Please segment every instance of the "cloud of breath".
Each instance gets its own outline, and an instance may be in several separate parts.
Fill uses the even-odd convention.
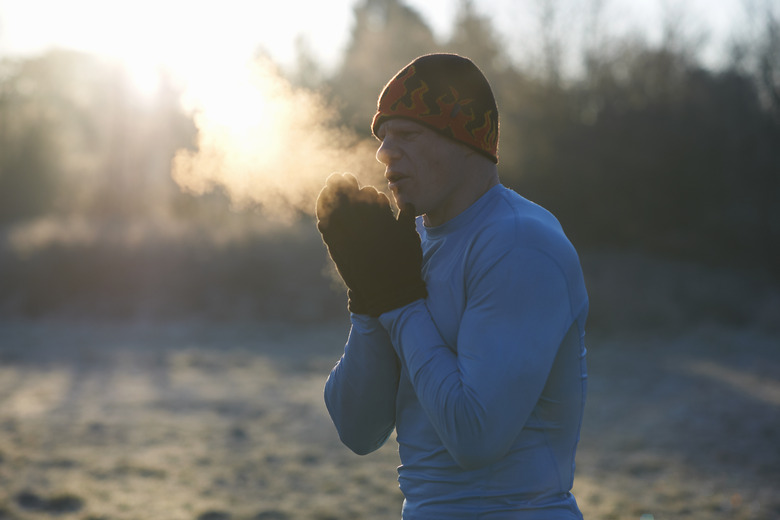
[[[193,80],[187,95],[188,103],[192,107],[198,132],[196,150],[178,150],[172,164],[172,176],[182,189],[197,195],[222,188],[236,207],[258,206],[266,216],[288,219],[301,213],[313,214],[316,196],[328,175],[336,171],[354,173],[362,183],[382,185],[382,167],[375,161],[376,142],[372,139],[360,139],[351,131],[333,125],[339,115],[317,93],[293,87],[278,74],[270,62],[259,60],[247,65],[209,69],[210,74]]]

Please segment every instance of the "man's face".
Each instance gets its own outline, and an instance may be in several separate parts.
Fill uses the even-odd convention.
[[[414,121],[400,118],[386,120],[378,129],[378,137],[382,142],[376,154],[377,160],[386,166],[385,176],[396,202],[399,207],[409,204],[414,205],[417,214],[424,214],[427,225],[438,225],[447,221],[460,211],[458,204],[465,186],[463,181],[466,173],[462,167],[463,159],[468,152],[465,147]]]

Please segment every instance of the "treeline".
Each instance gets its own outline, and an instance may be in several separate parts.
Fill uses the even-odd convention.
[[[511,54],[489,20],[467,0],[461,2],[450,38],[440,42],[424,19],[400,0],[363,0],[354,7],[355,20],[349,42],[336,70],[324,71],[303,42],[296,65],[284,72],[295,86],[322,92],[338,110],[342,124],[367,137],[378,93],[392,74],[418,55],[434,51],[456,52],[473,58],[491,79],[501,114],[500,172],[504,183],[555,212],[579,250],[619,248],[722,266],[758,268],[780,274],[780,20],[770,8],[756,18],[760,30],[735,39],[731,60],[716,70],[705,67],[681,28],[670,24],[660,45],[639,40],[592,37],[583,48],[572,73],[564,64],[565,31],[548,31],[533,62]],[[304,314],[313,316],[325,297],[311,299],[311,289],[322,277],[324,252],[307,220],[301,233],[286,230],[269,238],[251,211],[237,211],[219,190],[203,197],[183,193],[170,177],[171,160],[178,149],[196,147],[197,130],[192,115],[181,108],[182,88],[162,72],[154,96],[140,96],[132,90],[132,75],[122,64],[85,54],[61,50],[33,58],[0,60],[0,267],[3,271],[0,309],[35,313],[67,305],[79,292],[90,293],[91,310],[107,299],[118,300],[116,313],[130,312],[137,301],[161,301],[188,311],[214,307],[229,315],[238,303],[250,310],[262,293],[287,300],[288,306],[265,302],[261,308],[307,307]],[[282,258],[285,236],[294,259]],[[291,289],[290,278],[309,285]]]

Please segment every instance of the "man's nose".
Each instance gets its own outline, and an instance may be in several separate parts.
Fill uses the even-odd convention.
[[[396,147],[392,144],[392,139],[385,138],[381,143],[376,153],[376,159],[381,163],[387,166],[389,166],[399,157],[400,153]]]

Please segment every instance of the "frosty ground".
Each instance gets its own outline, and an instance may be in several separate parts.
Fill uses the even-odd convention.
[[[0,321],[0,520],[57,518],[87,520],[398,519],[402,500],[396,480],[397,453],[394,438],[377,452],[362,458],[340,445],[322,402],[322,383],[342,350],[348,324],[342,321],[315,323],[180,321],[161,323],[48,319]],[[588,334],[589,396],[579,453],[575,493],[587,519],[780,519],[780,332],[769,330],[707,324],[661,333]]]

